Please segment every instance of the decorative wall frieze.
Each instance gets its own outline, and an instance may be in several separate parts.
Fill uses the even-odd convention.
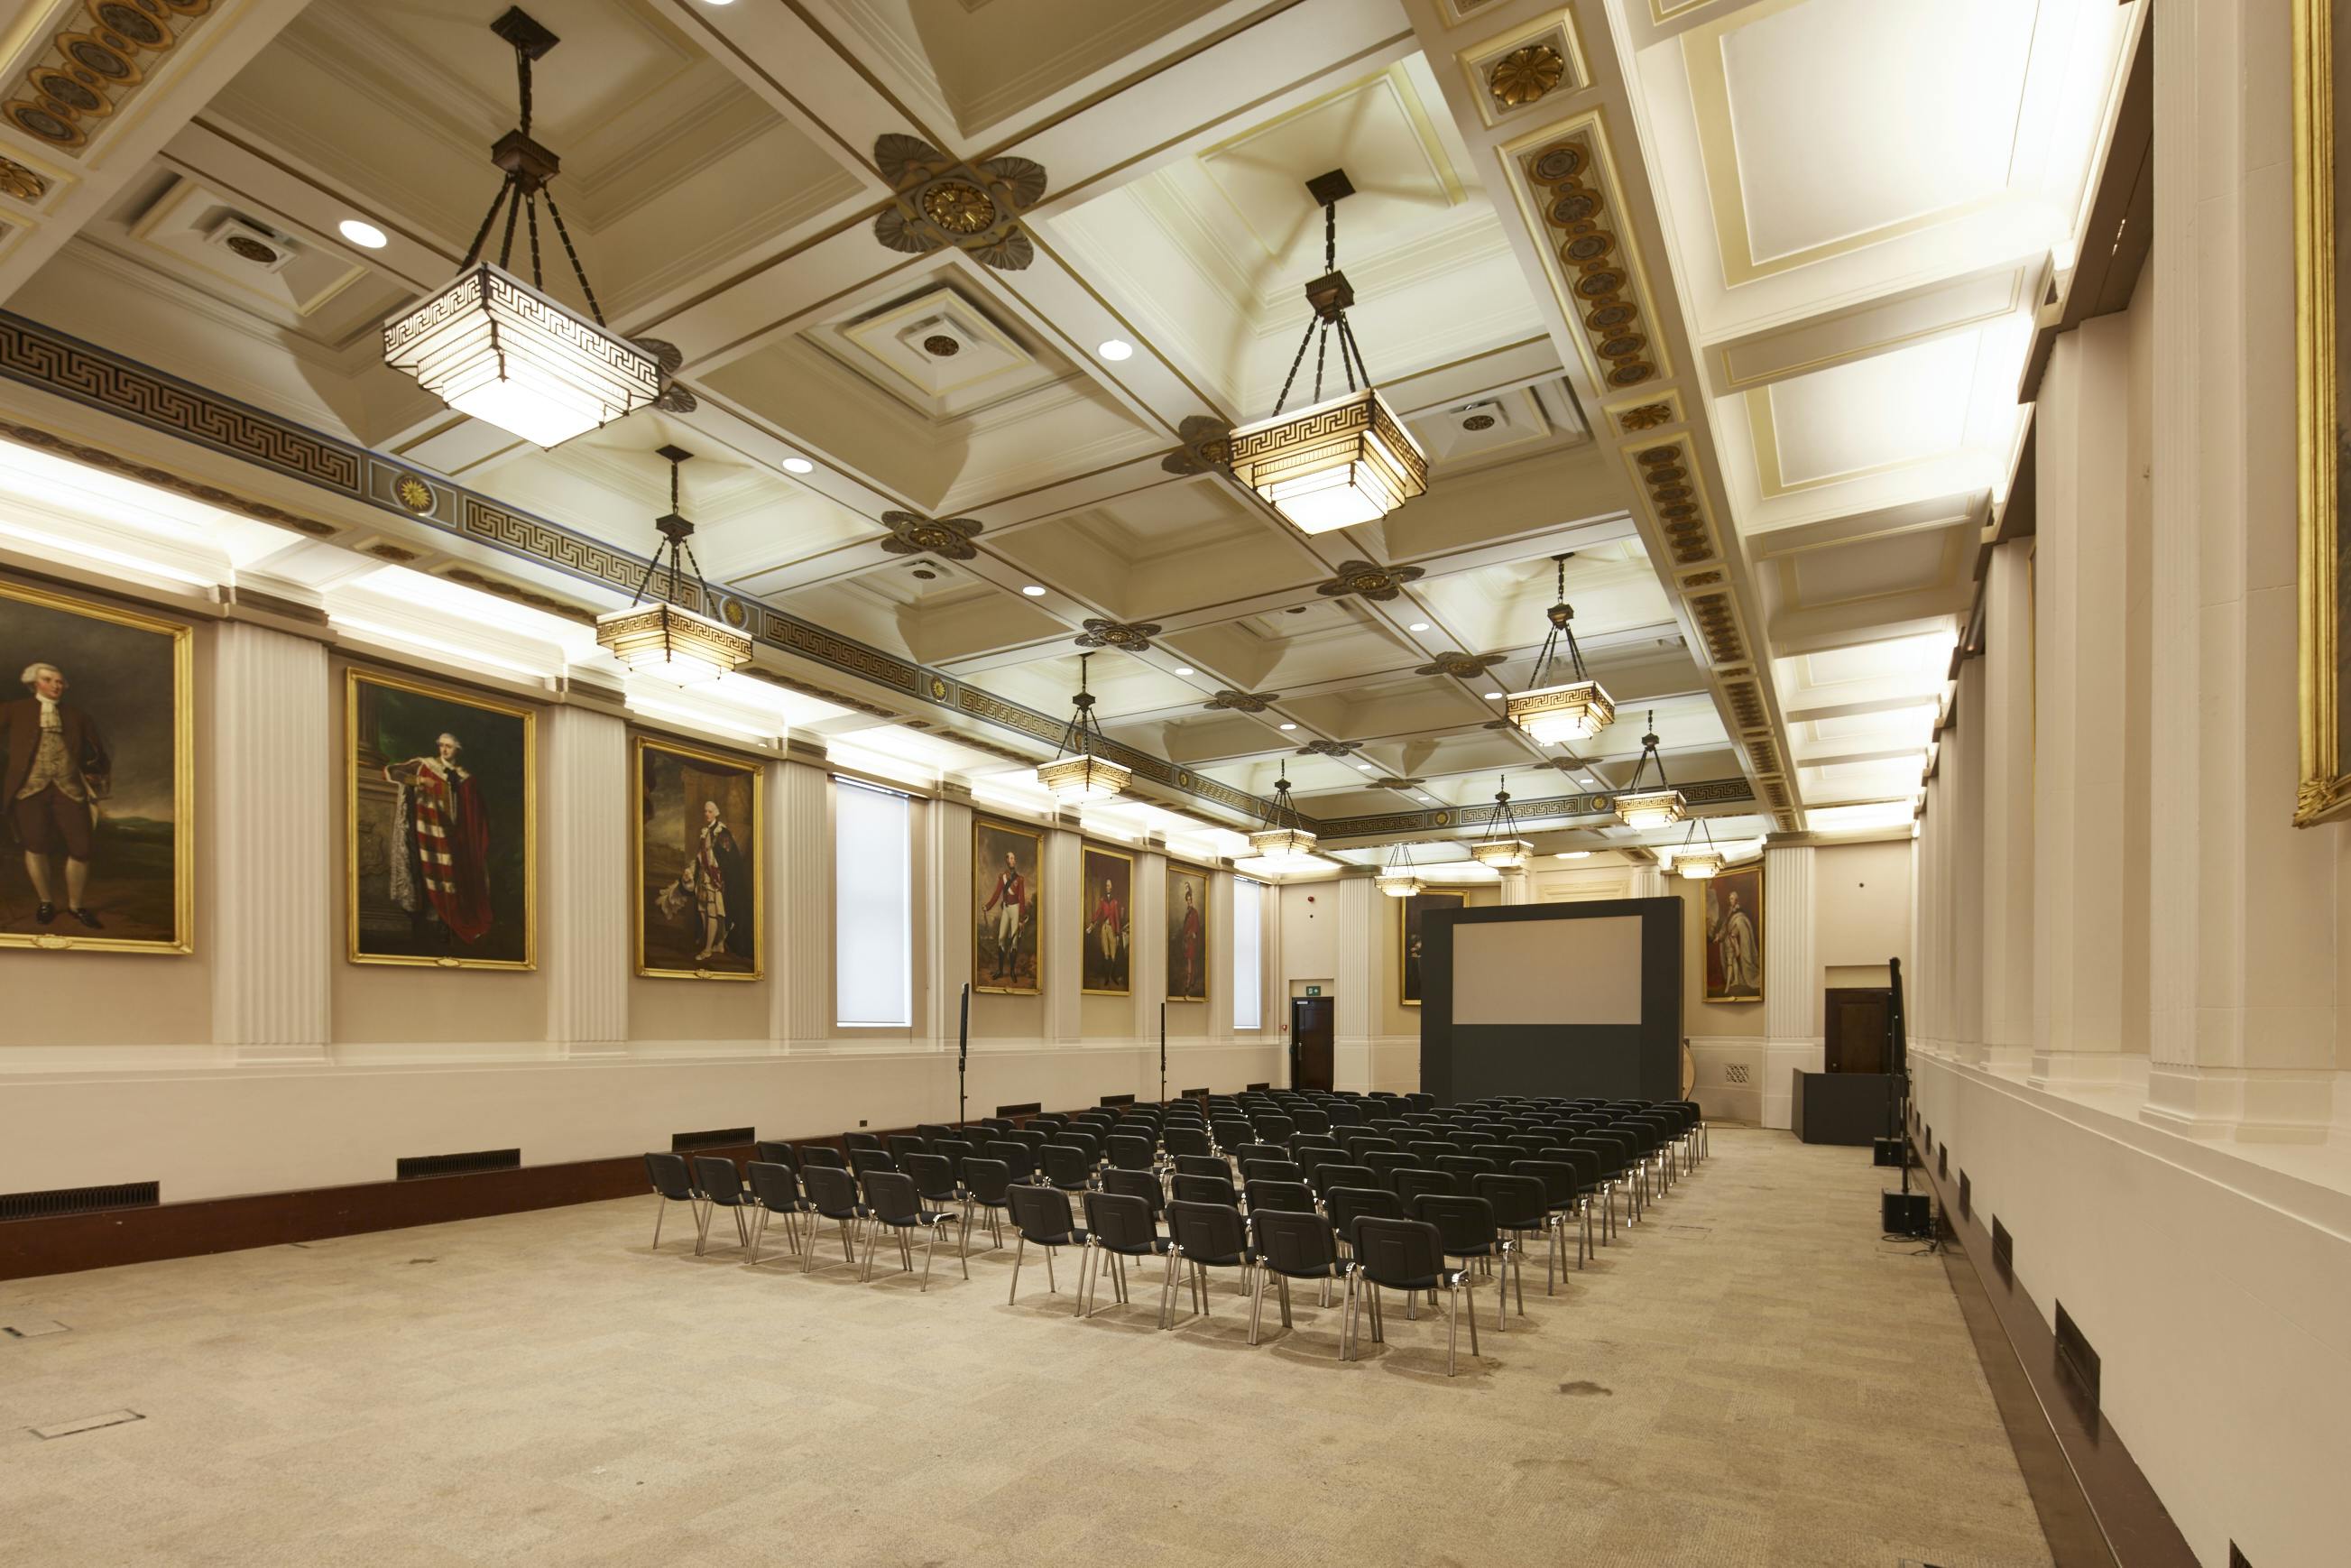
[[[965,561],[976,559],[978,552],[970,541],[983,531],[983,524],[969,518],[931,519],[907,511],[894,510],[883,512],[880,521],[892,531],[892,537],[882,542],[881,549],[893,555],[933,555],[946,559]]]
[[[1318,819],[1311,826],[1327,841],[1488,825],[1499,809],[1492,804],[1437,808],[1423,811]],[[1510,805],[1514,818],[1522,822],[1614,817],[1614,792],[1597,790],[1552,797],[1521,799],[1514,795]],[[1735,778],[1683,784],[1680,789],[1691,807],[1734,808],[1753,804],[1757,797],[1746,778]]]
[[[78,13],[69,13],[26,71],[9,88],[0,116],[42,144],[78,158],[213,8],[214,0],[87,0]]]
[[[1387,601],[1398,597],[1404,585],[1425,576],[1425,569],[1415,566],[1387,567],[1356,559],[1341,562],[1332,579],[1316,586],[1318,595],[1332,598],[1357,596],[1370,601]]]
[[[1034,258],[1034,245],[1019,225],[1019,214],[1040,200],[1047,187],[1046,169],[1026,157],[998,157],[976,165],[962,162],[917,137],[890,132],[876,140],[874,162],[893,190],[893,204],[874,221],[875,238],[889,249],[923,255],[950,247],[962,249],[989,267],[1007,271],[1025,269]]]
[[[1111,648],[1132,653],[1146,652],[1152,646],[1150,639],[1161,632],[1161,625],[1152,622],[1124,622],[1099,618],[1087,618],[1081,622],[1083,633],[1073,640],[1077,646],[1092,649]]]

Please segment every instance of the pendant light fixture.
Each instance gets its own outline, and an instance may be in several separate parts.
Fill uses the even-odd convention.
[[[1508,695],[1505,716],[1540,745],[1561,744],[1590,738],[1613,721],[1615,707],[1605,689],[1587,673],[1572,629],[1573,610],[1564,598],[1564,562],[1568,556],[1555,556],[1556,600],[1545,613],[1551,625],[1527,689]],[[1564,662],[1558,655],[1562,640],[1567,653]]]
[[[1615,809],[1619,821],[1631,829],[1662,828],[1683,819],[1687,811],[1686,798],[1667,782],[1654,727],[1654,710],[1649,713],[1649,732],[1643,737],[1643,749],[1628,788],[1616,795]],[[1645,789],[1642,786],[1645,772],[1654,764],[1656,774],[1656,786]]]
[[[1284,761],[1276,786],[1276,802],[1267,819],[1269,827],[1249,835],[1252,858],[1275,870],[1294,869],[1317,860],[1317,835],[1304,829],[1290,796]]]
[[[557,155],[531,138],[532,65],[559,40],[517,6],[501,16],[491,30],[515,48],[519,83],[519,127],[496,142],[490,157],[506,174],[455,280],[383,327],[385,363],[413,377],[448,406],[549,448],[653,402],[662,394],[657,356],[609,329],[549,185],[560,168]],[[538,212],[542,198],[593,319],[581,316],[544,292]],[[528,284],[509,270],[518,216],[527,217],[531,276]],[[484,257],[484,246],[502,206],[506,214],[499,259],[495,265]]]
[[[1498,781],[1497,806],[1484,839],[1472,848],[1472,857],[1479,863],[1499,870],[1522,868],[1534,848],[1530,841],[1518,836],[1518,829],[1504,779]]]
[[[1423,891],[1425,885],[1417,875],[1408,844],[1400,841],[1394,846],[1385,866],[1375,877],[1375,885],[1382,894],[1400,899],[1415,896]]]
[[[630,605],[598,617],[596,641],[632,671],[656,675],[681,684],[710,680],[751,662],[753,644],[751,635],[684,606],[708,603],[708,591],[688,542],[695,528],[680,511],[680,465],[693,455],[672,444],[657,450],[670,463],[670,511],[654,522],[664,541],[653,557]],[[646,604],[645,593],[666,559],[667,590],[664,599]]]
[[[1726,862],[1726,856],[1711,841],[1710,829],[1703,818],[1692,819],[1683,847],[1674,855],[1673,869],[1681,877],[1695,880],[1709,879],[1719,873]]]
[[[1091,652],[1080,654],[1081,690],[1072,698],[1073,711],[1055,760],[1036,768],[1038,779],[1061,800],[1074,802],[1109,799],[1124,792],[1133,779],[1130,768],[1095,754],[1103,738],[1092,709],[1095,701],[1087,688],[1087,664],[1093,655]]]
[[[1307,183],[1325,218],[1325,273],[1304,287],[1312,315],[1270,417],[1231,432],[1228,461],[1236,476],[1304,533],[1316,534],[1375,521],[1426,490],[1426,459],[1413,437],[1374,388],[1345,313],[1354,300],[1351,287],[1336,264],[1335,206],[1354,190],[1344,171],[1332,171]],[[1317,350],[1313,402],[1287,415],[1282,411],[1310,344]],[[1326,402],[1322,398],[1323,367],[1334,329],[1347,393]]]

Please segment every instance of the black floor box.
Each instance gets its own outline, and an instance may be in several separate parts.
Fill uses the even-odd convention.
[[[1882,1193],[1882,1229],[1885,1234],[1915,1237],[1925,1237],[1931,1234],[1930,1196],[1926,1192],[1906,1193],[1888,1189]]]

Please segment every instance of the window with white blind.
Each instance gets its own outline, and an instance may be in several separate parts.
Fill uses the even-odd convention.
[[[1263,885],[1238,876],[1234,881],[1232,901],[1234,1030],[1259,1030],[1261,1026],[1261,918]]]
[[[908,1027],[911,1023],[912,942],[911,800],[905,795],[835,777],[836,1020],[842,1027]]]

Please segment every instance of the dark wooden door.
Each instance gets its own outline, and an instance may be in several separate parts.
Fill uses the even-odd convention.
[[[1301,1091],[1331,1091],[1333,1087],[1333,999],[1329,998],[1293,998],[1291,1001],[1291,1088]]]
[[[1891,990],[1885,988],[1829,988],[1825,993],[1825,1070],[1830,1072],[1881,1073],[1888,1071],[1887,1034],[1891,1008]]]

